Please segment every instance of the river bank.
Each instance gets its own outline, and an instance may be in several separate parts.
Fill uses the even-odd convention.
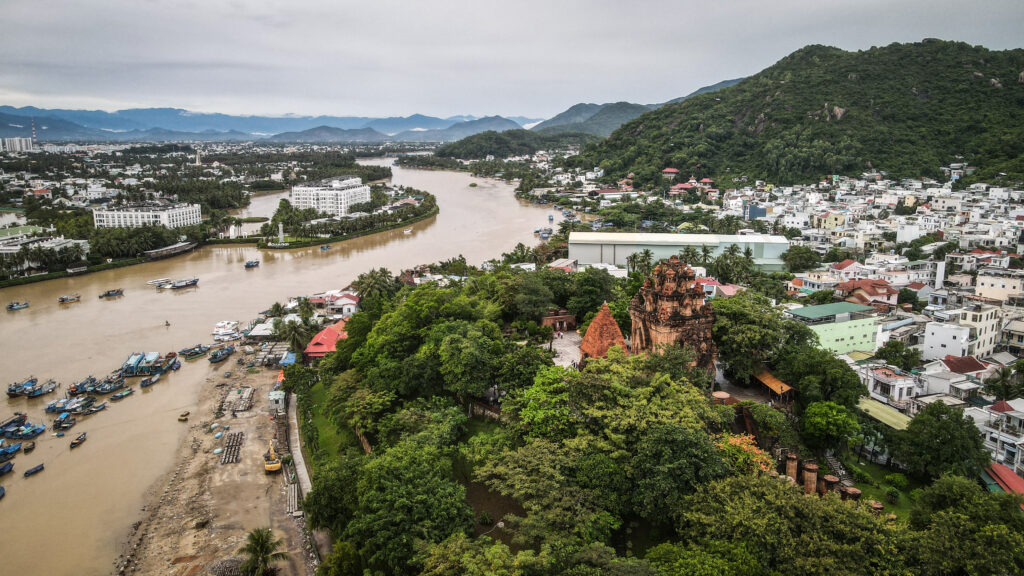
[[[90,374],[101,375],[120,365],[132,351],[169,351],[209,341],[212,324],[225,319],[245,321],[274,302],[348,285],[362,272],[383,266],[396,273],[425,262],[437,262],[462,255],[474,265],[512,249],[519,242],[534,244],[533,229],[547,223],[548,210],[516,200],[510,185],[453,172],[394,169],[393,183],[433,193],[442,211],[435,217],[409,225],[410,235],[397,228],[335,244],[329,249],[261,250],[252,245],[207,245],[185,255],[102,272],[0,289],[0,302],[32,300],[32,307],[14,312],[0,311],[0,349],[11,352],[0,354],[0,381],[11,382],[32,375],[69,384]],[[134,523],[144,519],[146,490],[163,480],[180,465],[178,450],[191,429],[175,421],[179,412],[195,409],[208,377],[219,372],[203,361],[186,364],[180,371],[76,427],[89,432],[89,442],[70,456],[66,442],[46,434],[38,439],[35,455],[18,466],[46,461],[46,472],[28,479],[8,475],[3,482],[8,492],[1,504],[6,522],[19,527],[0,538],[0,555],[10,573],[108,574]],[[28,410],[31,420],[50,422],[42,412],[42,399],[8,401],[0,416]],[[165,278],[199,277],[197,288],[162,292],[146,285],[147,280]],[[50,539],[59,525],[61,532],[76,535],[62,542],[58,554],[39,553],[39,543]],[[82,302],[58,306],[58,295],[81,292]],[[99,300],[96,295],[118,286],[125,289],[123,297]],[[268,211],[277,205],[277,196],[264,196]],[[261,260],[259,268],[245,270],[246,260]]]
[[[288,576],[306,576],[315,570],[303,533],[303,520],[288,514],[288,489],[283,473],[268,474],[263,471],[263,454],[278,430],[267,411],[267,395],[276,381],[277,370],[259,369],[254,373],[242,372],[225,379],[221,371],[236,368],[235,362],[227,362],[207,376],[202,386],[196,410],[189,417],[188,432],[175,453],[176,467],[157,481],[148,491],[141,521],[135,525],[115,566],[117,573],[134,575],[203,574],[215,563],[236,556],[249,531],[256,527],[270,527],[284,543],[282,550],[289,554],[289,559],[279,564],[280,574]],[[250,409],[232,414],[228,410],[219,418],[215,415],[225,397],[230,399],[246,388],[251,388],[253,403]],[[224,447],[228,434],[243,434],[237,462],[222,464],[214,450]],[[215,438],[216,431],[223,431],[226,425],[227,430],[221,438]]]

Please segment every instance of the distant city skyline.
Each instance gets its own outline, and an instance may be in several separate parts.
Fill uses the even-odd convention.
[[[852,50],[935,37],[999,49],[1024,47],[1024,3],[1020,0],[983,0],[966,5],[946,0],[841,0],[826,3],[785,0],[767,3],[744,0],[728,2],[642,0],[627,3],[602,0],[496,2],[489,0],[343,2],[298,0],[284,4],[265,0],[233,1],[169,0],[164,1],[102,0],[95,2],[7,0],[4,4],[4,49],[0,54],[0,105],[105,110],[170,106],[198,112],[262,115],[405,116],[417,113],[441,117],[460,115],[549,117],[576,103],[627,101],[646,104],[663,102],[726,79],[752,75],[807,44],[824,44]]]

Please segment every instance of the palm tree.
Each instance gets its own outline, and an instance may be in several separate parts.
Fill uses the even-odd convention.
[[[645,276],[649,275],[653,267],[653,252],[649,249],[645,248],[640,252],[639,261],[642,274]]]
[[[680,252],[680,256],[682,260],[689,265],[691,265],[697,262],[699,257],[699,254],[697,250],[694,246],[685,246]]]
[[[725,249],[724,253],[732,257],[740,255],[741,251],[737,244],[732,244],[727,248]]]
[[[308,298],[300,298],[298,305],[298,312],[300,316],[304,321],[312,318],[315,312],[313,304],[309,300]]]
[[[627,256],[626,260],[627,268],[630,274],[638,270],[640,258],[640,254],[638,252],[634,252]]]
[[[269,316],[277,318],[283,316],[285,312],[284,308],[279,302],[275,302],[271,307],[269,311]]]
[[[1019,375],[1009,367],[1000,367],[985,381],[984,386],[985,392],[996,397],[997,401],[1006,401],[1020,396],[1022,392]]]
[[[246,544],[237,551],[247,556],[240,567],[240,571],[247,576],[266,576],[274,572],[272,564],[288,558],[288,553],[277,550],[283,546],[283,540],[279,539],[275,540],[270,528],[256,528],[249,532],[247,536]]]
[[[700,251],[700,263],[706,266],[712,262],[712,249],[706,245],[702,245]]]

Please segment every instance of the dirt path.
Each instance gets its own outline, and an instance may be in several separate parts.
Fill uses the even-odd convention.
[[[267,394],[274,385],[277,370],[261,369],[257,374],[236,374],[227,379],[219,372],[207,380],[200,394],[199,410],[188,418],[189,433],[177,452],[179,464],[151,493],[143,512],[145,519],[136,527],[115,567],[117,574],[192,576],[206,573],[211,564],[233,556],[244,543],[246,535],[252,528],[271,527],[276,538],[284,539],[284,550],[290,554],[289,560],[279,564],[281,575],[304,576],[313,573],[304,544],[301,521],[286,513],[287,491],[282,474],[265,474],[263,455],[275,433],[276,426],[267,411]],[[224,398],[237,398],[237,390],[247,386],[253,387],[252,408],[233,417],[229,409],[219,418],[214,414]],[[228,433],[244,433],[238,462],[221,464],[221,456],[212,452],[225,446]],[[230,427],[219,440],[214,436],[225,426]],[[239,368],[233,362],[224,363],[225,370]],[[219,424],[217,430],[209,431],[213,423]]]

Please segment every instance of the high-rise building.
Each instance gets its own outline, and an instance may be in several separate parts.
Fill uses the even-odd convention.
[[[363,184],[360,178],[355,176],[344,176],[339,178],[327,180],[311,184],[301,185],[292,187],[289,196],[291,204],[298,209],[305,209],[312,208],[336,216],[348,215],[351,205],[370,201],[370,187]]]
[[[2,141],[2,150],[8,152],[16,152],[31,151],[35,150],[32,138],[13,137],[11,138],[4,138]]]

